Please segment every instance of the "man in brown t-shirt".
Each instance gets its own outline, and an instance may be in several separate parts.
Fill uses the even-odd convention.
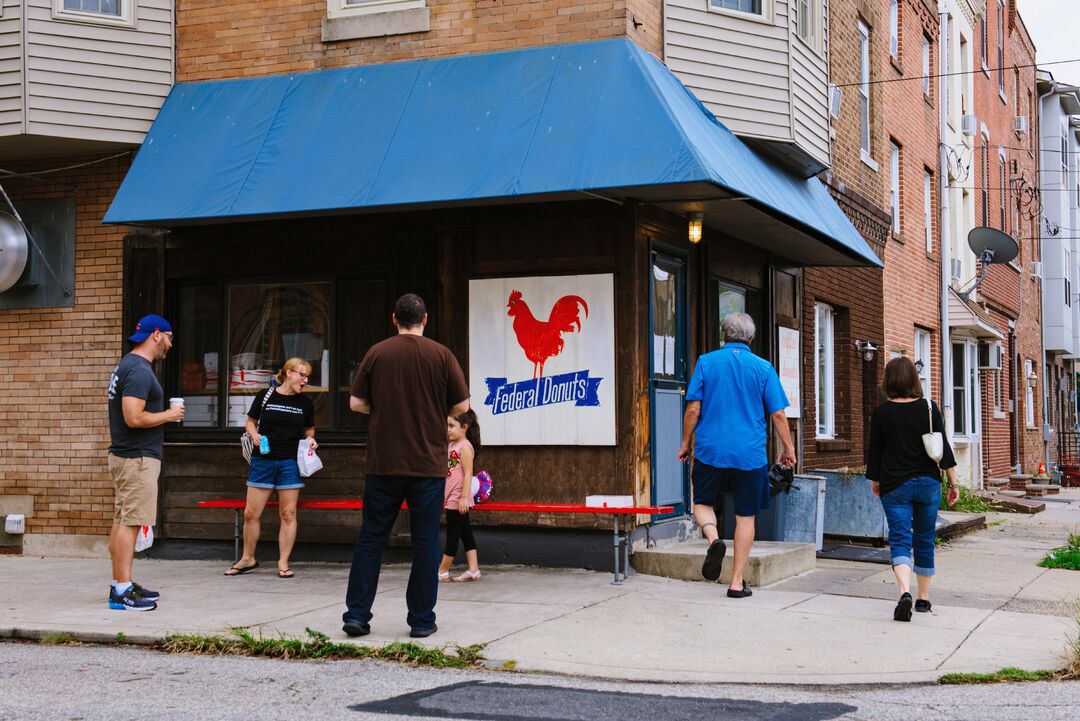
[[[398,298],[392,319],[399,333],[371,347],[362,361],[351,390],[350,409],[369,415],[367,455],[362,526],[355,548],[346,597],[343,632],[353,637],[370,633],[371,608],[377,589],[384,546],[403,500],[410,510],[413,561],[406,596],[412,638],[427,637],[436,631],[434,608],[438,589],[437,571],[440,558],[439,534],[447,464],[447,416],[463,414],[469,407],[469,391],[459,363],[448,348],[422,335],[428,318],[424,301],[413,293]]]

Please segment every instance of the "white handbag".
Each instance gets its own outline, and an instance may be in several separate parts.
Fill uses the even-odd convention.
[[[925,450],[927,454],[935,463],[939,463],[943,454],[943,433],[933,431],[932,412],[932,404],[930,400],[926,399],[928,407],[928,419],[930,432],[922,434],[922,439]]]

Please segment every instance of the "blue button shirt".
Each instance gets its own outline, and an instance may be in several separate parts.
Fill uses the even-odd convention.
[[[789,402],[776,371],[770,363],[755,355],[745,343],[727,342],[723,348],[700,357],[692,375],[686,397],[688,401],[701,401],[701,415],[696,430],[695,457],[713,467],[752,470],[766,466],[767,415],[787,408]]]

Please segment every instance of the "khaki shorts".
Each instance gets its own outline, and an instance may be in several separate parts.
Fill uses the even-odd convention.
[[[149,457],[126,458],[108,454],[108,466],[114,482],[115,502],[113,523],[119,526],[130,526],[155,525],[157,513],[158,481],[161,465],[161,460]]]

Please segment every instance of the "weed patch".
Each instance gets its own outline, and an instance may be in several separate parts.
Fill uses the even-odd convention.
[[[960,673],[946,674],[939,679],[939,684],[946,685],[964,685],[1055,680],[1063,677],[1063,672],[1058,671],[1042,670],[1030,671],[1017,668],[1004,668],[996,672],[990,673]]]
[[[76,643],[75,639],[70,633],[54,632],[50,632],[41,637],[40,643],[47,645],[68,645]]]
[[[1076,570],[1080,571],[1080,534],[1071,534],[1065,546],[1051,550],[1043,560],[1038,563],[1039,567],[1061,569]]]
[[[959,497],[955,505],[950,509],[946,503],[946,495],[943,488],[939,510],[952,511],[965,513],[984,514],[995,510],[992,503],[976,495],[969,489],[963,486],[959,486]]]
[[[414,643],[394,642],[378,647],[331,642],[327,635],[309,628],[305,630],[308,638],[291,638],[284,635],[270,638],[256,636],[246,629],[234,628],[231,636],[169,635],[160,647],[167,652],[206,655],[240,655],[282,659],[375,659],[438,668],[470,668],[482,665],[484,659],[482,655],[483,644],[454,648],[451,654],[444,648],[430,648]]]

